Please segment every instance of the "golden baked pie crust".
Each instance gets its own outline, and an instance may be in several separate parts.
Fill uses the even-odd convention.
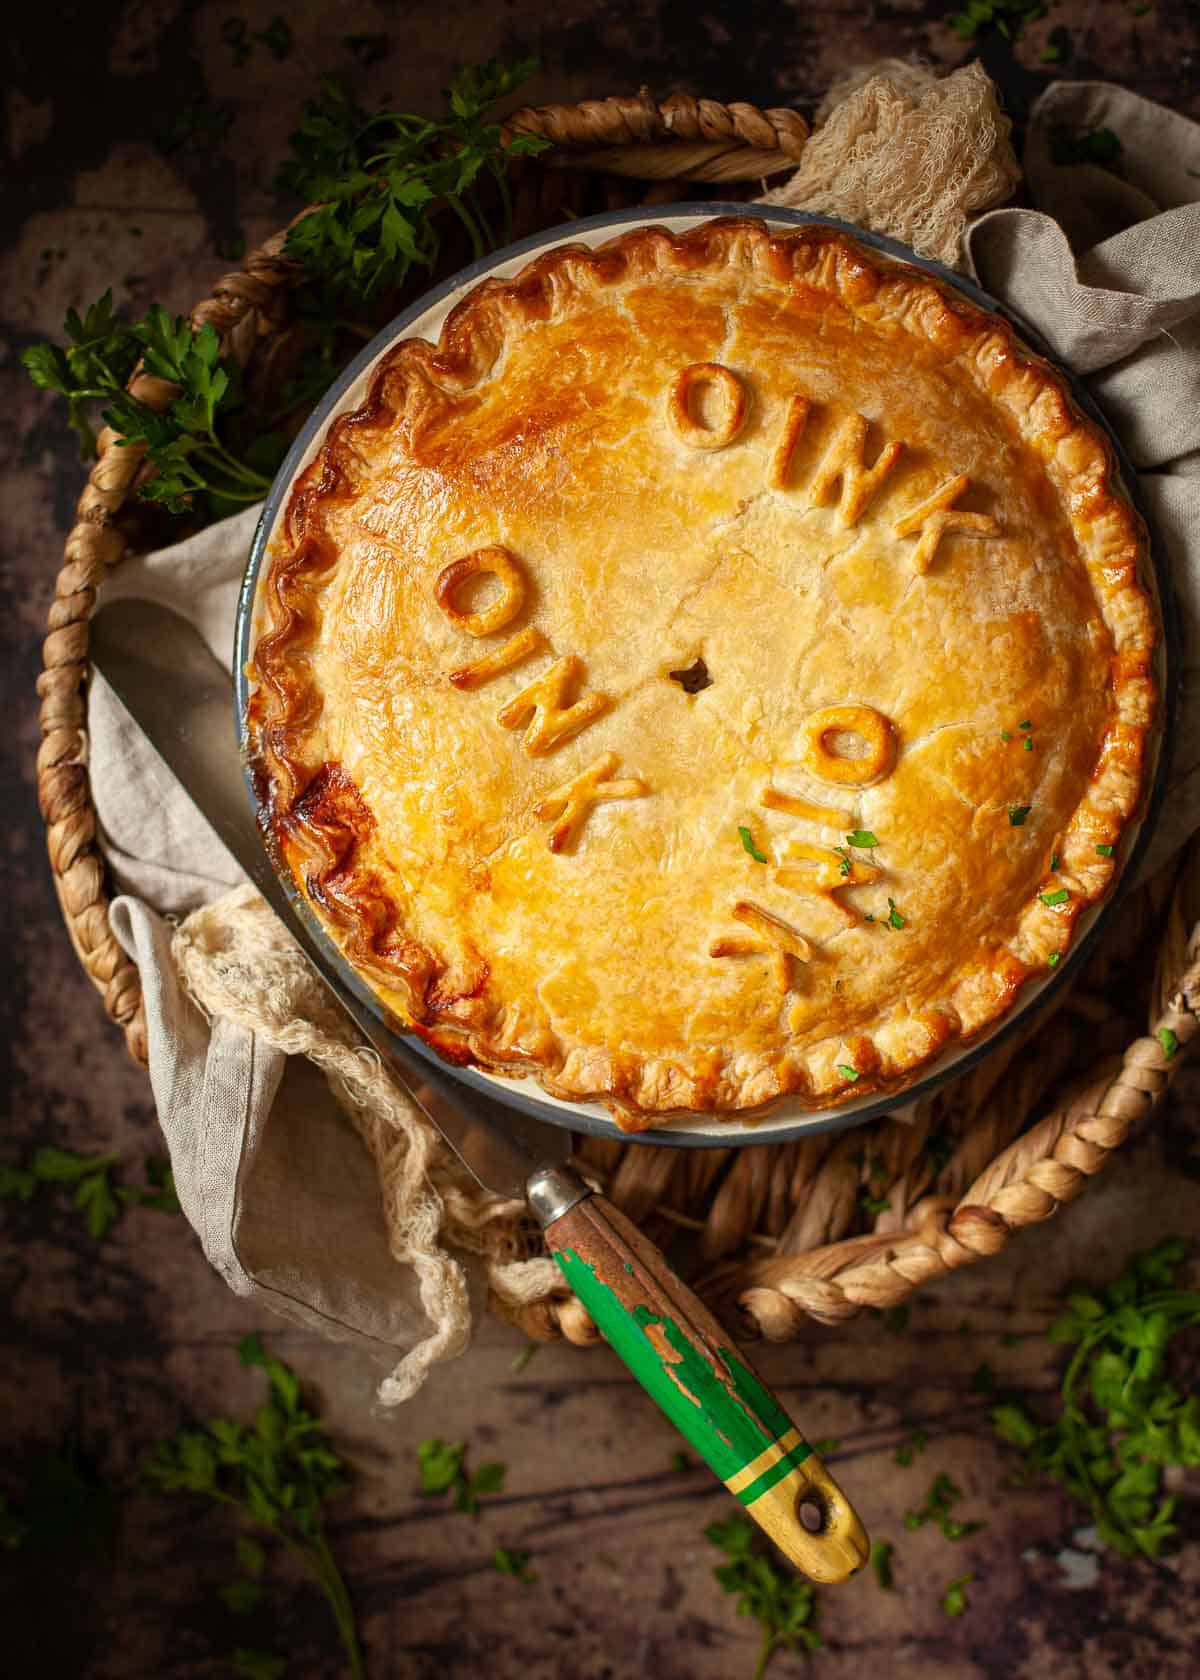
[[[746,1112],[786,1095],[814,1109],[905,1084],[949,1043],[977,1035],[1069,947],[1074,921],[1116,878],[1121,836],[1138,803],[1154,698],[1145,537],[1103,435],[1076,410],[1061,380],[1006,325],[925,276],[821,227],[782,231],[736,217],[677,234],[641,227],[598,247],[555,247],[510,280],[486,280],[452,311],[437,345],[408,339],[380,359],[364,407],[338,418],[292,492],[267,554],[252,662],[251,740],[271,825],[288,865],[339,946],[396,1015],[452,1059],[532,1074],[555,1096],[605,1101],[630,1129],[677,1112]]]

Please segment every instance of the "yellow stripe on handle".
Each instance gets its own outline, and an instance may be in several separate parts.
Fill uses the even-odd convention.
[[[734,1475],[725,1479],[725,1484],[729,1492],[739,1497],[766,1473],[770,1471],[787,1455],[797,1448],[803,1446],[807,1449],[803,1456],[807,1456],[809,1451],[798,1429],[793,1426],[788,1432],[774,1442]]]

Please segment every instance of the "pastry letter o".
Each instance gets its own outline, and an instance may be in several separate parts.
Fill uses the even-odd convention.
[[[811,714],[801,726],[801,758],[805,768],[824,781],[844,785],[863,786],[887,774],[894,764],[896,752],[896,731],[890,720],[873,708],[862,704],[824,708]],[[840,733],[858,735],[868,745],[866,754],[859,757],[846,756],[831,749],[828,737]]]
[[[729,369],[717,363],[696,363],[685,368],[675,377],[668,395],[668,415],[672,428],[680,440],[692,447],[716,451],[730,444],[740,432],[746,417],[746,394],[741,379]],[[696,384],[712,384],[719,396],[719,415],[715,425],[708,427],[694,418],[691,409],[691,391]]]
[[[517,562],[508,550],[497,544],[478,549],[446,566],[438,577],[435,588],[437,603],[455,627],[474,637],[483,637],[501,630],[517,615],[525,599],[525,581]],[[456,603],[458,592],[468,580],[480,574],[493,576],[501,587],[499,596],[481,611],[463,612]]]

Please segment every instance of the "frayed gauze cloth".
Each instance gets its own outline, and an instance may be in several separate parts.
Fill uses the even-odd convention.
[[[145,998],[151,1080],[182,1203],[209,1259],[234,1290],[302,1324],[368,1346],[391,1368],[378,1393],[387,1405],[411,1396],[432,1364],[464,1350],[485,1288],[495,1309],[511,1315],[564,1290],[554,1263],[538,1253],[521,1206],[482,1194],[360,1042],[285,933],[98,677],[88,696],[92,783],[104,847],[121,895],[111,908],[114,932],[139,969]],[[796,174],[767,200],[845,217],[963,269],[1019,312],[1084,379],[1122,437],[1168,550],[1184,627],[1184,695],[1166,807],[1146,868],[1155,868],[1200,825],[1200,127],[1120,89],[1097,83],[1054,84],[1033,109],[1024,167],[1031,208],[990,208],[1010,196],[1019,176],[993,86],[977,64],[941,79],[922,66],[891,61],[833,88]],[[230,662],[236,597],[259,510],[253,508],[165,552],[126,561],[105,586],[104,595],[157,599],[192,620],[222,662]],[[1119,172],[1051,162],[1051,136],[1059,126],[1072,133],[1108,127],[1121,141]]]

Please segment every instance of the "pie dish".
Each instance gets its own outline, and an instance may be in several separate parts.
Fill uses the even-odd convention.
[[[362,406],[335,419],[294,487],[264,557],[249,666],[249,751],[281,861],[350,964],[397,1020],[452,1060],[497,1072],[531,1073],[558,1099],[605,1102],[627,1130],[683,1113],[745,1115],[783,1098],[817,1111],[903,1087],[949,1047],[978,1037],[1067,952],[1078,916],[1111,889],[1143,787],[1156,635],[1145,538],[1103,434],[1076,409],[1061,379],[996,316],[828,227],[783,231],[743,216],[708,222],[681,235],[641,226],[600,247],[558,245],[510,280],[485,280],[452,311],[437,344],[406,339],[381,358]]]

